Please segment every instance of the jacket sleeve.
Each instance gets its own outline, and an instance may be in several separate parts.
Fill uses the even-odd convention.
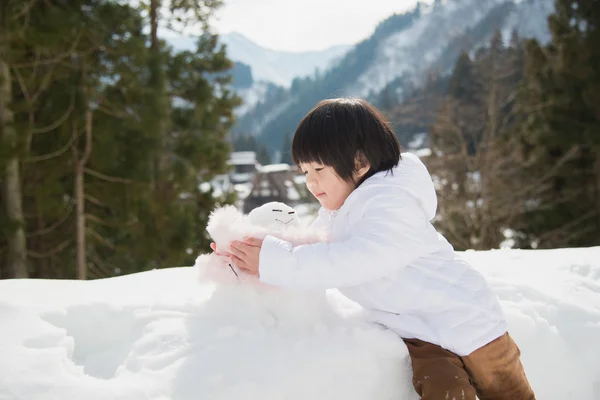
[[[414,199],[410,198],[399,199],[398,196],[377,196],[369,200],[362,217],[350,227],[351,231],[346,240],[305,245],[293,247],[291,243],[269,236],[265,238],[260,254],[259,271],[260,280],[265,283],[284,287],[310,289],[323,289],[349,287],[376,280],[393,274],[399,269],[433,250],[437,242],[437,234]]]

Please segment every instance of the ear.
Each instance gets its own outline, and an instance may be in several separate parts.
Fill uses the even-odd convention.
[[[370,170],[371,166],[369,162],[366,158],[362,153],[357,153],[355,160],[355,176],[356,180],[360,179]]]

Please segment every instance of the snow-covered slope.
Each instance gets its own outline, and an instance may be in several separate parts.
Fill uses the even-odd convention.
[[[239,33],[230,33],[222,36],[221,41],[226,44],[229,57],[233,60],[242,62],[250,66],[255,80],[271,82],[286,87],[290,86],[294,78],[313,75],[316,69],[322,70],[327,68],[333,61],[340,58],[351,46],[345,45],[335,46],[321,51],[293,52],[277,51],[265,48],[253,42]]]
[[[504,0],[455,0],[447,2],[443,7],[436,7],[429,10],[424,9],[421,17],[407,29],[394,33],[381,42],[376,51],[376,56],[357,81],[346,88],[347,92],[357,96],[366,97],[372,92],[378,93],[392,80],[407,73],[413,73],[423,68],[432,65],[440,56],[445,48],[456,38],[464,35],[466,30],[477,24],[492,9]]]
[[[241,116],[237,129],[263,136],[264,141],[273,144],[273,149],[277,149],[283,132],[293,132],[302,116],[320,100],[327,97],[354,96],[363,97],[375,102],[379,99],[382,92],[395,94],[397,100],[401,100],[404,88],[417,87],[430,72],[450,73],[458,56],[463,51],[472,51],[488,43],[495,31],[499,30],[507,41],[515,29],[521,37],[536,38],[544,42],[549,38],[547,17],[553,10],[554,0],[450,0],[438,2],[436,6],[420,3],[419,7],[405,14],[392,16],[378,26],[371,37],[356,45],[317,78],[300,83],[286,92],[285,96],[273,96],[273,104],[265,100],[259,108],[249,108],[245,116]],[[271,110],[283,103],[282,98],[286,96],[290,99],[288,108],[282,110],[277,118],[272,118]]]
[[[241,62],[250,66],[254,81],[265,81],[286,87],[290,86],[294,78],[313,75],[316,69],[323,70],[329,67],[332,62],[340,58],[352,46],[346,45],[335,46],[321,51],[293,52],[278,51],[265,48],[253,42],[241,34],[233,32],[219,36],[220,42],[226,45],[228,57],[232,60]],[[195,48],[194,39],[190,37],[169,35],[166,39],[176,50],[191,50]]]
[[[391,35],[378,46],[376,56],[356,82],[349,85],[345,91],[352,95],[365,97],[372,93],[378,93],[389,83],[405,74],[418,75],[436,63],[440,64],[440,57],[446,49],[456,41],[463,41],[462,48],[482,46],[497,27],[509,39],[514,29],[523,37],[533,37],[544,41],[549,38],[546,17],[553,9],[553,0],[454,0],[446,2],[443,6],[423,8],[422,16],[409,28]],[[489,32],[485,32],[486,25],[493,27]]]
[[[306,399],[326,400],[417,399],[411,388],[411,371],[406,349],[401,341],[392,334],[364,323],[358,306],[342,297],[337,291],[328,291],[326,298],[321,293],[287,292],[242,281],[232,286],[215,286],[200,282],[194,268],[182,267],[89,282],[28,280],[0,281],[0,400],[106,399],[151,400]],[[598,400],[600,394],[600,248],[526,251],[508,250],[463,253],[488,279],[505,308],[511,334],[521,347],[524,366],[539,400]]]
[[[249,87],[245,88],[236,90],[237,95],[242,99],[242,104],[234,110],[237,115],[242,115],[247,113],[251,109],[259,102],[265,99],[266,94],[270,87],[273,85],[264,81],[253,82],[253,84]]]

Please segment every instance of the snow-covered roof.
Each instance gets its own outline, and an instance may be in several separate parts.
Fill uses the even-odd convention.
[[[241,151],[239,152],[232,152],[228,161],[228,165],[236,165],[253,164],[257,163],[256,153],[252,151]]]
[[[258,172],[266,173],[279,172],[292,171],[292,167],[288,164],[282,163],[280,164],[272,164],[261,166],[258,170]]]

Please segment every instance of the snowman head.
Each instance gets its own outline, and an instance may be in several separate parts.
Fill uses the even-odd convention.
[[[251,223],[267,229],[273,229],[279,231],[285,230],[290,227],[298,227],[300,224],[297,213],[294,209],[283,203],[279,202],[270,202],[252,210],[248,215],[248,219]]]

